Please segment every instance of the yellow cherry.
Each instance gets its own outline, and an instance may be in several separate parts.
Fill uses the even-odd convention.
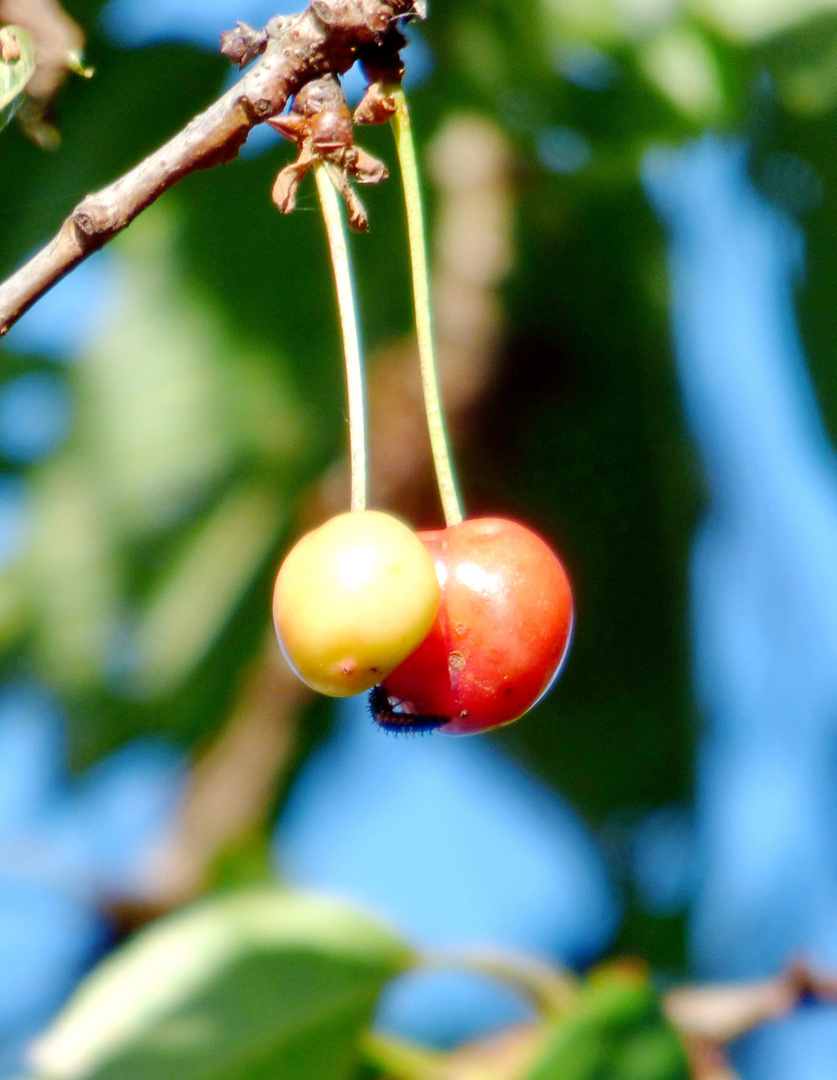
[[[285,656],[302,680],[322,694],[339,697],[361,693],[382,681],[421,644],[433,624],[439,604],[440,590],[433,561],[420,539],[403,523],[387,513],[366,510],[349,512],[334,517],[299,540],[284,561],[277,576],[273,598],[273,614],[277,635]]]

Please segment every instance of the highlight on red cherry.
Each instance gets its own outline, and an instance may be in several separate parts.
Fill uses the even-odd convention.
[[[570,581],[560,559],[536,533],[512,520],[491,517],[468,519],[442,530],[418,534],[433,559],[441,590],[440,604],[430,632],[416,650],[370,693],[370,704],[375,721],[385,729],[403,732],[438,730],[451,734],[472,734],[504,725],[522,716],[547,692],[563,666],[571,639],[574,611]]]

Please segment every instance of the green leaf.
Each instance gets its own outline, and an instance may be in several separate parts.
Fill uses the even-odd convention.
[[[35,69],[35,55],[34,44],[29,34],[21,28],[16,26],[3,27],[2,33],[8,38],[13,38],[21,54],[16,60],[6,62],[0,61],[0,130],[8,124],[20,101],[20,97]]]
[[[596,973],[569,1014],[562,1018],[539,1060],[527,1075],[526,1080],[686,1080],[688,1072],[683,1050],[678,1036],[663,1017],[657,996],[648,981],[618,968],[609,968]]]
[[[355,1069],[357,1035],[368,1025],[383,985],[413,961],[407,945],[373,918],[327,899],[266,888],[213,897],[150,926],[108,959],[83,984],[62,1015],[33,1050],[34,1069],[40,1078],[107,1080],[292,1080],[343,1080]]]

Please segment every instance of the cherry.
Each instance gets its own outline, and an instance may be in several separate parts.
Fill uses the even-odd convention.
[[[400,731],[438,729],[451,734],[477,733],[510,722],[525,713],[549,688],[559,672],[567,652],[573,621],[573,602],[569,580],[559,558],[538,535],[515,521],[497,518],[468,519],[443,530],[418,534],[434,561],[443,596],[432,629],[421,645],[372,692],[370,705],[377,723],[386,728]]]
[[[364,692],[392,672],[420,644],[432,626],[439,605],[440,589],[432,559],[416,534],[392,515],[368,510],[340,514],[303,537],[288,554],[277,575],[273,600],[273,613],[277,635],[286,658],[303,681],[325,695],[341,697]]]

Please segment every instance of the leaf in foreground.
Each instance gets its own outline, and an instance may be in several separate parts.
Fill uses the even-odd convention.
[[[104,962],[81,986],[62,1016],[36,1045],[32,1053],[35,1074],[44,1080],[267,1080],[342,1080],[354,1072],[358,1035],[369,1023],[383,985],[412,963],[411,951],[397,936],[372,918],[340,904],[314,896],[264,889],[211,898],[150,926]]]

